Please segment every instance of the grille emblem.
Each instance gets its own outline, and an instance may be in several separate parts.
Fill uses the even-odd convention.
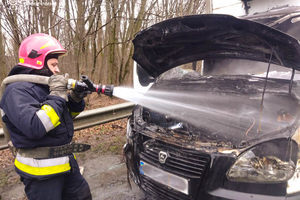
[[[167,156],[168,158],[167,152],[161,151],[160,151],[158,155],[159,161],[159,162],[163,164],[166,162]]]

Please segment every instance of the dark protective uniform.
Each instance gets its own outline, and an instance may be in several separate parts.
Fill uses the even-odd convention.
[[[37,147],[49,147],[63,145],[70,143],[74,134],[73,118],[81,112],[85,106],[84,100],[77,103],[69,96],[69,101],[67,102],[62,98],[57,96],[49,95],[49,86],[25,82],[17,82],[8,85],[3,95],[0,106],[2,110],[2,119],[5,123],[10,133],[12,142],[15,147],[21,149],[31,149]],[[80,173],[76,158],[71,154],[55,158],[39,159],[24,157],[18,153],[15,160],[15,168],[17,173],[21,176],[21,180],[25,186],[25,190],[29,200],[40,199],[91,199],[90,189],[87,183]],[[34,70],[17,65],[12,70],[9,75],[22,74],[31,74]]]

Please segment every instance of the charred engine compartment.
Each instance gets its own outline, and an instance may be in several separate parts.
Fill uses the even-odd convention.
[[[229,180],[224,179],[226,173],[243,151],[261,142],[278,138],[289,138],[299,124],[298,103],[299,85],[294,81],[292,91],[290,92],[290,81],[281,79],[269,79],[265,92],[265,102],[261,108],[261,97],[265,82],[264,78],[245,75],[224,75],[216,77],[198,75],[194,73],[188,73],[177,79],[159,79],[146,95],[151,96],[151,100],[158,107],[146,106],[147,99],[141,101],[140,105],[136,106],[131,117],[128,122],[127,133],[127,143],[124,147],[127,167],[135,183],[154,196],[164,199],[197,199],[200,193],[207,189],[214,190]],[[250,186],[247,182],[247,187],[252,188],[262,193],[268,194],[269,188],[264,191],[259,184]],[[293,152],[293,163],[297,163],[297,153]],[[155,98],[169,100],[164,102],[155,102]],[[278,190],[274,195],[283,195],[284,191]],[[233,182],[229,187],[238,187],[238,183]],[[175,182],[181,183],[187,187],[177,186]],[[183,103],[190,106],[174,106]],[[274,163],[276,159],[265,157]],[[215,183],[211,184],[210,179],[214,179]],[[219,166],[215,170],[212,166]],[[283,186],[278,184],[279,189]],[[173,104],[176,99],[177,104]],[[160,177],[155,176],[160,173]],[[262,162],[258,159],[257,163]]]
[[[170,80],[160,79],[151,89],[146,95],[145,99],[140,101],[140,105],[135,109],[139,111],[138,117],[140,117],[138,123],[143,121],[143,133],[150,137],[155,133],[164,137],[180,138],[181,142],[172,144],[188,148],[192,145],[196,149],[205,146],[227,147],[238,149],[250,144],[252,140],[256,140],[267,135],[282,132],[287,127],[293,125],[297,118],[298,112],[297,107],[299,106],[298,101],[300,92],[298,84],[294,82],[292,92],[289,91],[290,81],[282,79],[272,79],[268,80],[263,102],[262,97],[265,82],[264,78],[240,75],[238,76],[231,75],[214,77],[205,77],[201,76],[196,73],[187,73],[178,80]],[[196,145],[197,141],[200,145]]]

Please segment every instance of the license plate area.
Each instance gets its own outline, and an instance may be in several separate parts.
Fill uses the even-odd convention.
[[[176,175],[170,173],[160,169],[156,167],[151,165],[144,161],[140,161],[140,173],[154,180],[155,181],[167,186],[173,189],[183,193],[187,195],[189,195],[189,189],[188,191],[189,185],[189,180]]]

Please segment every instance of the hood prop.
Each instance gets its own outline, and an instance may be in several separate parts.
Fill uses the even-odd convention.
[[[259,124],[259,128],[258,132],[262,131],[261,130],[261,126],[262,112],[263,106],[264,96],[265,92],[268,79],[269,69],[270,71],[270,66],[272,59],[274,51],[274,46],[272,46],[272,50],[269,61],[268,66],[266,77],[266,78],[263,91],[261,103],[260,114]]]
[[[291,79],[289,87],[289,94],[291,94],[292,86],[295,72],[295,68],[293,68]]]

